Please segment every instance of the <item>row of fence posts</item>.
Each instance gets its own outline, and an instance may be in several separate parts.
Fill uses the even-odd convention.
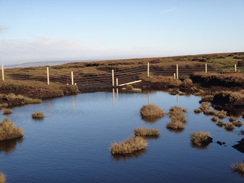
[[[115,78],[114,70],[112,70],[112,87],[118,87],[119,85],[119,79],[117,78]],[[174,78],[175,79],[179,79],[179,71],[178,64],[176,64],[176,74],[175,72],[173,76]],[[47,67],[47,84],[50,85],[50,74],[49,67]],[[72,70],[71,73],[71,85],[76,85],[76,83],[74,83],[74,74]],[[2,69],[1,67],[2,75],[2,80],[5,81],[4,66],[4,64],[2,64]],[[150,77],[150,64],[148,61],[147,68],[147,77]],[[205,67],[205,73],[209,72],[208,71],[208,66],[206,62]],[[234,68],[234,72],[237,72],[237,66],[235,63]]]

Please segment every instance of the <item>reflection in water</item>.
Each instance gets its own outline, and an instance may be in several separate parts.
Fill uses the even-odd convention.
[[[148,90],[148,106],[150,103],[150,92]]]
[[[199,149],[206,150],[210,143],[202,145],[197,145],[192,142],[191,141],[191,146],[194,148]]]
[[[8,154],[14,151],[15,150],[18,143],[22,143],[24,140],[24,138],[22,137],[20,138],[13,139],[2,141],[0,141],[0,152],[6,152],[4,153]]]
[[[73,96],[71,96],[72,102],[71,100],[72,104],[72,110],[74,113],[75,107],[75,97]]]
[[[160,117],[141,117],[142,120],[149,123],[155,123],[156,122],[160,119],[162,118]]]
[[[113,160],[118,161],[124,160],[128,160],[134,158],[138,158],[145,154],[147,152],[146,149],[142,149],[144,150],[137,151],[133,153],[124,155],[120,154],[114,155],[111,154]]]
[[[181,133],[186,129],[182,128],[184,129],[174,129],[166,128],[168,131],[176,133]]]

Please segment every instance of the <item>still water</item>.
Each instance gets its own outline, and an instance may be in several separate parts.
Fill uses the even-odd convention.
[[[241,163],[244,159],[244,154],[231,147],[244,137],[239,133],[244,127],[236,128],[231,133],[211,122],[211,116],[206,116],[202,114],[194,114],[193,109],[199,107],[200,97],[192,96],[173,96],[163,92],[159,92],[147,93],[128,94],[123,93],[98,92],[47,100],[40,104],[26,106],[14,108],[13,113],[7,117],[25,130],[24,138],[0,144],[0,171],[6,174],[8,183],[68,183],[72,182],[87,183],[137,183],[162,182],[169,183],[196,182],[200,183],[213,182],[229,183],[244,182],[244,178],[231,170],[230,163]],[[149,139],[147,150],[128,157],[116,157],[111,155],[109,150],[111,143],[121,141],[133,136],[133,128],[142,127],[158,128],[162,134],[156,139]],[[187,108],[187,123],[184,131],[180,133],[171,132],[165,127],[170,120],[167,116],[153,123],[146,122],[141,119],[139,111],[141,107],[149,102],[159,106],[168,112],[170,107],[177,106]],[[212,136],[214,142],[204,149],[198,149],[191,146],[190,134],[197,131],[208,131]],[[42,120],[32,120],[31,113],[41,110],[47,116]],[[226,141],[226,146],[217,145],[216,141]],[[1,119],[6,117],[1,114]]]

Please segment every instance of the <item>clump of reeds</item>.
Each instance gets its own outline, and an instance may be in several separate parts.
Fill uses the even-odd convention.
[[[153,104],[148,104],[150,105],[145,105],[141,108],[140,113],[143,118],[159,118],[164,116],[164,110],[162,109],[158,106]]]
[[[32,113],[32,118],[37,119],[41,119],[45,117],[44,113],[42,112],[36,112]]]
[[[185,117],[184,112],[186,112],[186,109],[176,106],[175,106],[171,108],[170,109],[169,115],[172,121],[177,121],[186,122],[186,115]]]
[[[143,136],[147,137],[152,136],[158,136],[160,135],[160,131],[156,129],[143,127],[139,127],[139,128],[134,129],[134,135],[137,136]]]
[[[185,124],[183,122],[179,121],[172,121],[167,124],[167,128],[173,130],[181,130],[185,128]]]
[[[199,108],[195,108],[197,109],[194,109],[194,113],[201,113],[203,111]]]
[[[0,183],[6,183],[6,178],[5,174],[1,172],[0,175]]]
[[[216,125],[221,127],[224,126],[224,122],[222,121],[218,121],[216,124]]]
[[[229,119],[230,122],[232,122],[236,121],[237,117],[234,116],[230,116]]]
[[[232,123],[228,122],[229,123],[225,123],[225,125],[224,125],[226,130],[230,131],[234,129],[235,127]]]
[[[205,132],[199,131],[201,132],[196,132],[191,134],[191,140],[194,145],[199,146],[203,146],[207,145],[212,142],[212,139],[209,132]]]
[[[110,149],[112,154],[130,154],[137,151],[145,149],[147,146],[147,141],[146,139],[142,137],[135,136],[130,138],[125,141],[118,143],[116,142],[112,144]]]
[[[14,112],[10,109],[3,109],[2,112],[4,115],[12,114]]]
[[[227,116],[227,112],[223,110],[219,111],[215,114],[218,116],[218,117],[222,119],[226,117]]]
[[[208,109],[204,111],[204,114],[207,115],[217,115],[218,111],[212,109]]]
[[[240,163],[235,163],[231,165],[232,169],[236,172],[243,174],[244,174],[244,162]]]
[[[211,106],[210,102],[202,102],[200,108],[203,112],[210,108],[210,104]]]
[[[0,122],[0,140],[5,140],[17,138],[22,137],[24,132],[22,128],[16,127],[15,128],[15,124],[8,119],[7,118],[3,120],[1,124]]]
[[[236,121],[238,122],[234,122],[233,125],[237,127],[241,127],[242,126],[242,122],[240,121]]]
[[[218,118],[217,116],[214,116],[210,119],[213,119],[211,120],[215,122],[219,119]]]

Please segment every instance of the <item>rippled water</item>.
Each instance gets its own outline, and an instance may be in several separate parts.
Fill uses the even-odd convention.
[[[172,132],[166,129],[166,124],[171,120],[166,116],[154,123],[149,123],[142,120],[139,113],[140,108],[149,102],[148,93],[128,94],[120,94],[105,92],[98,92],[60,98],[45,101],[41,104],[24,106],[13,109],[14,113],[7,117],[25,130],[24,138],[0,144],[0,171],[5,173],[9,183],[26,183],[43,182],[47,183],[64,182],[82,182],[86,183],[95,182],[116,183],[153,182],[167,182],[171,183],[182,182],[233,182],[243,182],[244,178],[231,170],[230,165],[234,162],[242,162],[244,158],[243,154],[231,147],[244,136],[239,133],[243,128],[235,128],[233,132],[228,132],[211,121],[211,117],[200,114],[194,114],[193,109],[199,107],[199,97],[193,96],[172,96],[163,92],[155,92],[150,94],[150,103],[157,104],[166,111],[171,107],[177,105],[188,109],[186,129],[180,133]],[[158,139],[149,139],[149,144],[146,150],[128,157],[111,156],[109,148],[114,141],[123,141],[133,135],[133,129],[141,126],[156,128],[162,132]],[[211,132],[214,142],[204,149],[198,149],[191,146],[190,133],[201,130]],[[36,111],[43,111],[46,116],[43,120],[33,120],[30,115]],[[226,146],[216,144],[217,140],[226,142]],[[2,119],[7,116],[1,115]]]

